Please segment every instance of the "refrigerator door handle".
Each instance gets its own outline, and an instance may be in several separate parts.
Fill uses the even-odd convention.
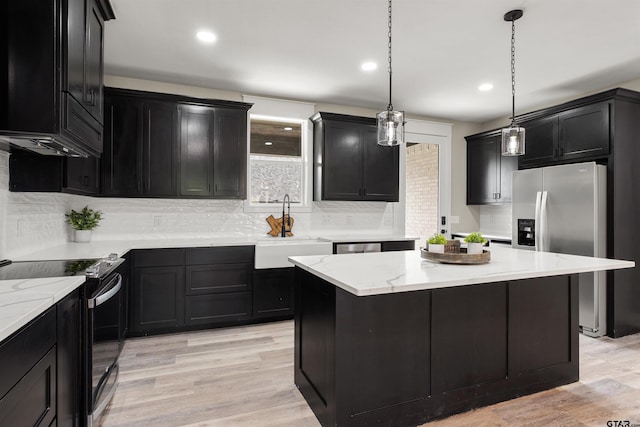
[[[547,205],[548,195],[548,191],[543,191],[541,198],[541,208],[540,212],[541,226],[540,228],[541,232],[541,239],[540,239],[542,251],[549,251],[549,241],[548,218]]]
[[[542,242],[541,240],[542,236],[541,223],[541,212],[542,192],[538,191],[536,195],[535,220],[534,230],[535,240],[535,251],[542,251]]]

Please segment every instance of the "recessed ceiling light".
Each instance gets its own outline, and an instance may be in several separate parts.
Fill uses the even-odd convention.
[[[209,31],[203,30],[198,32],[197,31],[196,37],[201,41],[205,43],[211,43],[215,42],[217,38],[216,35]]]
[[[361,69],[365,71],[372,71],[376,69],[377,69],[377,64],[373,62],[366,62],[361,65]]]
[[[264,143],[266,144],[265,145],[269,146],[273,145],[273,143],[268,141]]]
[[[285,132],[286,131],[290,131],[294,129],[291,127],[284,127]]]
[[[485,84],[481,84],[478,88],[478,90],[483,91],[489,91],[493,89],[493,84],[489,83],[483,83]]]

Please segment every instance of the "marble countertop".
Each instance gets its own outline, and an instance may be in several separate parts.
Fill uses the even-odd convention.
[[[289,257],[290,262],[355,295],[362,296],[470,285],[491,282],[512,280],[634,267],[635,263],[631,261],[626,261],[514,249],[507,247],[491,247],[491,260],[488,264],[476,265],[465,265],[443,264],[422,259],[419,251],[410,251],[375,253]]]
[[[512,240],[512,236],[489,234],[482,233],[482,235],[486,238],[490,240],[495,240],[500,241],[511,242]],[[469,232],[453,232],[450,234],[454,237],[465,237],[471,233]]]
[[[45,278],[14,280],[0,280],[0,341],[5,339],[47,309],[61,300],[85,282],[84,276],[74,276],[59,278]]]
[[[0,342],[6,338],[84,283],[84,276],[9,280],[0,280]],[[213,238],[140,239],[130,240],[113,240],[93,241],[89,243],[67,243],[13,258],[12,261],[31,261],[64,260],[101,258],[113,253],[122,256],[129,251],[135,249],[234,246],[256,245],[262,242],[280,241],[273,236],[256,236]],[[403,236],[386,234],[382,235],[333,236],[318,236],[298,235],[281,239],[285,243],[292,243],[311,238],[318,238],[329,241],[379,241],[410,240],[415,238]]]

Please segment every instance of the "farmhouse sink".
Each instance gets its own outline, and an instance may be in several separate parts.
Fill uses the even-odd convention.
[[[315,238],[274,238],[267,240],[259,240],[255,246],[255,269],[294,267],[288,261],[288,257],[292,256],[313,255],[327,255],[332,254],[333,245],[331,241]]]

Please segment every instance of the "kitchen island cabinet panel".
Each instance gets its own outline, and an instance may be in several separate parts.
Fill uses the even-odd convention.
[[[508,377],[507,348],[507,320],[508,295],[506,283],[479,285],[467,288],[454,288],[434,290],[432,294],[432,379],[433,393],[445,393],[468,387],[476,387],[480,384],[503,380]]]
[[[415,425],[482,406],[578,381],[578,279],[578,275],[564,275],[358,297],[301,268],[296,268],[296,299],[294,359],[296,384],[323,426]]]

